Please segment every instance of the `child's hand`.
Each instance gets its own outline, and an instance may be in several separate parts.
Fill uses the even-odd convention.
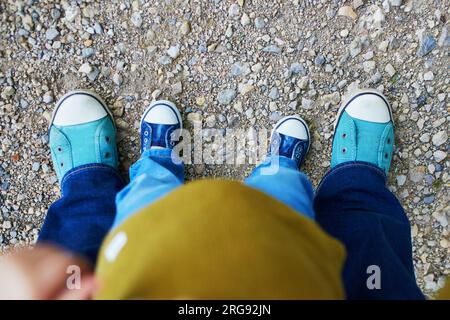
[[[90,267],[87,262],[60,249],[52,246],[44,245],[39,245],[33,249],[23,249],[13,254],[0,257],[0,299],[88,299],[92,297],[96,287],[94,278]]]

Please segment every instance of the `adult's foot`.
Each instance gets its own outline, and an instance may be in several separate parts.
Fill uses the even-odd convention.
[[[363,90],[350,97],[341,107],[335,125],[335,132],[333,137],[331,167],[345,162],[354,161],[368,162],[382,169],[387,175],[389,170],[393,152],[394,142],[394,126],[391,108],[387,100],[382,94],[375,90]]]
[[[116,130],[112,116],[103,100],[96,94],[90,91],[84,90],[70,91],[57,102],[49,129],[49,141],[53,163],[57,175],[60,182],[66,173],[72,169],[83,165],[97,163],[117,168],[118,162],[116,139]]]

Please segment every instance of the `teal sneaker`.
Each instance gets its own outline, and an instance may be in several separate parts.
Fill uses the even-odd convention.
[[[386,98],[380,93],[374,90],[364,90],[355,94],[345,103],[341,107],[335,125],[335,131],[333,139],[331,165],[332,168],[339,164],[346,162],[357,161],[368,162],[382,169],[387,175],[389,170],[393,152],[394,142],[394,126],[391,108]]]
[[[112,115],[101,98],[93,92],[81,90],[77,90],[68,93],[57,102],[49,128],[49,141],[53,163],[57,175],[60,182],[61,182],[66,173],[72,169],[83,165],[96,163],[106,165],[117,168],[118,164],[118,157],[116,143],[116,131]]]

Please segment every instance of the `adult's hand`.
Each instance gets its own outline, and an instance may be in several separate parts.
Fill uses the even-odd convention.
[[[96,285],[93,274],[89,265],[86,261],[56,247],[47,245],[39,245],[32,249],[28,248],[22,249],[14,253],[0,257],[0,300],[11,299],[90,299],[96,289]]]

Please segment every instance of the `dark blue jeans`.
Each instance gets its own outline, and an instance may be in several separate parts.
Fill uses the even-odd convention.
[[[40,234],[38,241],[52,243],[84,256],[86,256],[94,266],[101,243],[111,227],[116,214],[115,201],[115,196],[125,185],[124,181],[115,169],[106,165],[96,164],[89,164],[72,169],[64,176],[61,186],[61,198],[54,203],[49,209]]]
[[[416,283],[413,265],[410,223],[398,200],[386,187],[386,177],[383,171],[369,163],[357,162],[348,162],[335,167],[324,176],[316,191],[314,206],[317,221],[329,234],[338,239],[345,245],[347,252],[347,258],[344,268],[343,276],[347,297],[351,299],[420,299],[424,298]],[[380,275],[379,289],[373,288],[374,283],[370,276],[376,274],[371,266],[375,266]]]
[[[333,169],[325,176],[318,189],[314,201],[316,220],[327,232],[344,243],[348,256],[344,269],[343,279],[348,298],[355,299],[419,299],[424,298],[416,284],[413,269],[410,227],[407,217],[395,196],[385,187],[385,174],[377,167],[363,163],[346,163]],[[89,165],[72,170],[62,181],[62,198],[50,207],[39,240],[53,242],[72,251],[86,256],[94,263],[100,245],[111,226],[115,215],[115,195],[124,187],[124,183],[116,171],[109,167],[97,165]],[[371,274],[366,272],[369,266],[377,266],[380,271],[381,289],[368,290],[367,281]],[[299,191],[297,196],[309,196],[303,191]],[[279,183],[287,182],[289,188],[290,179],[283,179]],[[292,170],[293,174],[298,175],[298,170]]]

